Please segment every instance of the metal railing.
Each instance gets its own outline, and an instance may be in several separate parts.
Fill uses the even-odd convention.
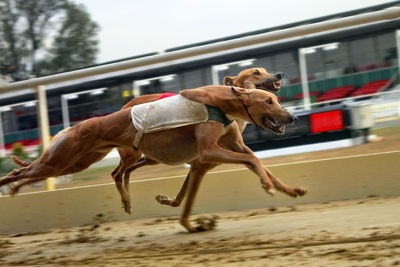
[[[140,67],[169,62],[172,63],[177,60],[239,48],[255,45],[291,38],[332,30],[387,20],[395,19],[400,17],[400,7],[392,7],[379,11],[366,13],[348,17],[329,20],[327,21],[294,27],[236,39],[221,42],[197,47],[191,48],[135,59],[73,71],[7,84],[0,87],[0,93],[4,93],[29,88],[35,88],[37,92],[39,105],[40,130],[44,150],[49,146],[49,130],[48,115],[45,86],[46,85],[68,81],[91,76]],[[55,187],[50,179],[47,184],[48,190]]]

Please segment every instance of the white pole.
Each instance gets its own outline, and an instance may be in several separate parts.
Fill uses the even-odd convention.
[[[2,123],[2,113],[0,110],[0,157],[6,157],[6,153],[5,144],[3,128]]]
[[[68,97],[67,99],[66,95],[61,95],[61,107],[62,111],[63,125],[64,129],[70,127],[70,121],[68,107]]]
[[[46,91],[44,86],[37,86],[36,88],[38,97],[39,111],[40,126],[41,142],[43,150],[44,151],[49,147],[50,143],[50,132],[49,128],[48,109],[47,104]],[[47,190],[54,190],[55,188],[54,182],[54,178],[48,178],[46,181],[46,186]]]
[[[397,60],[398,66],[399,80],[400,82],[400,30],[397,30],[395,33],[396,40],[397,52]]]
[[[219,84],[218,71],[218,66],[215,66],[215,65],[211,67],[212,83],[213,85],[217,85]]]
[[[133,92],[134,98],[139,97],[141,95],[139,82],[138,81],[134,81],[133,84]]]
[[[301,48],[298,50],[299,56],[299,60],[301,79],[303,95],[303,103],[306,110],[310,110],[311,109],[309,93],[308,78],[306,62],[305,53],[306,55],[306,48]]]

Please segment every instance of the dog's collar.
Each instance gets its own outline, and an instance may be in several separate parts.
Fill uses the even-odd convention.
[[[231,90],[234,95],[239,99],[242,104],[242,105],[244,108],[248,116],[255,125],[258,126],[248,109],[247,105],[245,104],[240,96],[235,90],[234,87],[231,87]]]
[[[224,112],[220,109],[218,107],[206,105],[206,106],[208,113],[208,120],[213,120],[221,123],[225,126],[231,125],[230,124],[234,121],[229,119],[228,118]]]

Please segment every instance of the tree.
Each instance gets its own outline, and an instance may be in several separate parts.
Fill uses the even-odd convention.
[[[70,0],[0,0],[0,71],[6,72],[10,72],[14,71],[13,75],[15,79],[27,78],[31,75],[40,75],[63,71],[88,65],[94,64],[97,51],[97,41],[96,37],[98,28],[97,24],[91,20],[89,15],[82,5],[77,5]],[[70,53],[65,53],[62,47],[67,47]],[[80,52],[84,46],[84,52]]]
[[[52,72],[61,72],[68,69],[72,69],[86,66],[95,62],[97,52],[98,52],[97,46],[98,42],[96,38],[98,27],[95,22],[91,21],[90,17],[83,7],[84,6],[78,6],[72,3],[66,3],[65,6],[66,15],[63,19],[60,28],[55,36],[53,46],[49,51],[50,55],[47,60],[41,61],[42,66],[40,74],[48,74]]]

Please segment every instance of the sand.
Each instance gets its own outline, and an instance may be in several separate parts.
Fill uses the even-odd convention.
[[[238,266],[242,267],[259,266],[400,266],[400,197],[373,198],[291,206],[266,209],[216,213],[211,215],[216,217],[217,223],[216,229],[207,232],[195,233],[188,233],[179,225],[177,217],[170,217],[154,219],[146,219],[124,222],[102,223],[102,217],[98,216],[96,224],[66,229],[55,229],[50,232],[0,237],[0,266],[165,266]]]

